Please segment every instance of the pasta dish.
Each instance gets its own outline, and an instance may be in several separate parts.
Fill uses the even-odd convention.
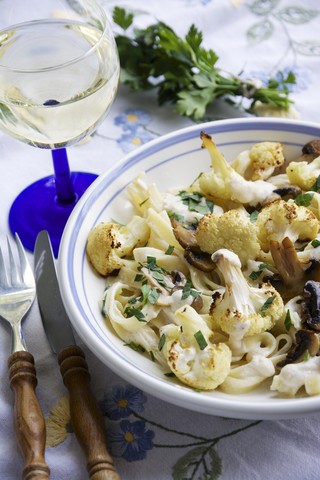
[[[146,173],[140,173],[127,188],[127,195],[135,210],[135,214],[127,225],[122,225],[111,219],[95,226],[88,236],[87,256],[95,271],[106,278],[106,288],[101,294],[101,313],[124,343],[124,348],[132,348],[162,366],[164,375],[177,377],[183,384],[198,390],[220,390],[233,394],[245,393],[268,381],[269,388],[277,394],[287,396],[320,394],[320,367],[319,344],[320,320],[320,141],[315,140],[305,145],[299,158],[286,159],[283,145],[277,142],[263,142],[254,144],[251,149],[240,152],[236,158],[226,160],[210,136],[202,131],[201,140],[211,159],[211,168],[199,175],[192,183],[165,193],[155,184],[148,184]]]

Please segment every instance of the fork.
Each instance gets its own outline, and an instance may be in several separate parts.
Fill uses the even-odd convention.
[[[22,474],[22,480],[48,480],[50,471],[45,461],[44,455],[46,436],[45,421],[35,391],[37,383],[36,373],[33,355],[27,349],[23,336],[21,326],[22,320],[29,310],[35,298],[36,291],[34,275],[21,242],[16,233],[16,246],[19,260],[16,261],[8,238],[7,237],[8,263],[9,269],[7,269],[2,251],[0,246],[0,317],[9,322],[13,331],[12,352],[8,359],[8,363],[10,387],[14,393],[14,418],[15,430],[19,446],[24,456],[24,466]]]

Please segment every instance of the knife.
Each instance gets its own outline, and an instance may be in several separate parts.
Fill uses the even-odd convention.
[[[45,331],[53,352],[57,355],[63,381],[69,392],[71,422],[77,438],[86,456],[88,473],[90,480],[121,480],[114,467],[113,461],[107,449],[105,440],[104,421],[96,400],[90,388],[90,376],[84,353],[80,347],[76,345],[70,322],[62,301],[58,282],[53,254],[48,232],[44,230],[39,233],[35,245],[35,271],[37,295],[42,320]]]

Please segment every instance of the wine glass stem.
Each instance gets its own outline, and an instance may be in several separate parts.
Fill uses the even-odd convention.
[[[76,198],[75,191],[71,177],[67,153],[65,148],[58,149],[52,150],[52,154],[53,164],[55,176],[55,182],[57,198],[58,203],[65,205],[69,205],[76,202]]]

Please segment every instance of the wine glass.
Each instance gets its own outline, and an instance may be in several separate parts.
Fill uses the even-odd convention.
[[[77,201],[97,176],[93,174],[82,172],[70,172],[66,148],[89,136],[104,119],[116,95],[119,81],[119,60],[111,25],[104,10],[93,0],[0,0],[0,128],[10,135],[32,146],[52,150],[54,175],[41,179],[30,185],[18,195],[10,209],[9,224],[11,231],[18,233],[25,247],[33,251],[36,235],[45,228],[49,233],[56,257],[62,233],[68,218]]]

